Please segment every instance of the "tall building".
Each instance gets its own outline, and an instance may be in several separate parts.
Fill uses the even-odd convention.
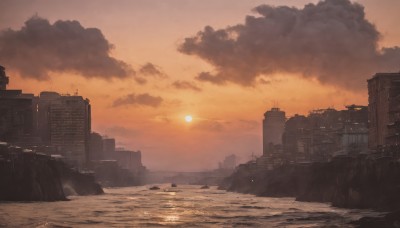
[[[380,146],[389,145],[396,145],[400,143],[400,73],[378,73],[368,80],[368,99],[369,103],[368,107],[369,127],[369,134],[368,145],[370,149],[376,149]]]
[[[58,149],[67,159],[70,163],[78,167],[83,167],[88,159],[89,142],[91,129],[91,113],[89,101],[88,99],[84,99],[80,96],[61,96],[50,103],[48,111],[48,120],[50,136],[50,144],[58,148]]]
[[[36,117],[35,112],[36,98],[31,94],[23,94],[21,90],[7,90],[7,85],[9,81],[6,75],[4,66],[0,66],[0,141],[3,141],[15,143],[26,141],[31,141],[35,130]]]
[[[282,136],[284,132],[286,118],[285,116],[285,112],[282,111],[278,108],[273,108],[269,111],[268,111],[264,114],[263,127],[263,155],[265,156],[269,154],[274,150],[274,146],[283,144],[282,143]]]

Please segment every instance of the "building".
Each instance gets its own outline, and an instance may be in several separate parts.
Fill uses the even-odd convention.
[[[51,143],[50,139],[51,139],[50,133],[49,114],[49,108],[51,103],[55,101],[61,97],[61,95],[56,92],[44,91],[40,93],[38,101],[38,107],[37,111],[38,121],[38,134],[44,144],[50,145]]]
[[[0,66],[0,90],[6,90],[7,88],[7,86],[9,82],[9,78],[6,76],[5,69],[3,66]]]
[[[226,156],[223,161],[224,162],[219,162],[219,169],[226,170],[234,170],[236,167],[237,163],[237,159],[236,155],[232,154],[233,155]]]
[[[127,169],[136,175],[140,174],[143,170],[144,168],[142,164],[141,157],[141,151],[136,151],[126,150],[122,148],[115,151],[115,159],[122,168]]]
[[[383,146],[396,145],[400,143],[400,73],[376,73],[371,79],[367,80],[368,84],[368,99],[369,103],[368,107],[369,127],[369,131],[368,146],[370,150],[375,150]]]
[[[91,129],[91,113],[89,101],[88,99],[84,99],[80,96],[60,96],[58,99],[51,101],[48,110],[48,119],[50,139],[50,144],[56,147],[67,160],[71,164],[78,167],[82,167],[86,164],[89,148],[89,141]]]
[[[284,162],[310,162],[317,161],[321,162],[330,160],[332,157],[340,155],[355,155],[367,152],[368,138],[368,112],[366,106],[354,105],[349,105],[343,110],[336,110],[332,108],[314,110],[310,112],[308,116],[296,115],[290,118],[286,122],[283,137],[283,157]]]
[[[114,138],[104,138],[103,141],[103,159],[110,160],[115,160],[115,153],[116,143]]]
[[[282,136],[284,131],[286,118],[285,116],[285,112],[282,111],[278,108],[273,108],[269,111],[268,111],[264,114],[263,127],[263,155],[265,156],[269,155],[275,151],[275,146],[282,145]]]
[[[283,150],[285,154],[285,160],[292,161],[306,160],[310,157],[311,153],[311,134],[310,123],[309,119],[305,116],[296,114],[296,115],[288,119],[285,125],[285,128],[283,136]]]
[[[101,135],[95,132],[92,132],[90,135],[89,149],[88,160],[90,161],[94,161],[103,160],[104,158],[103,139]]]
[[[33,137],[36,129],[36,116],[35,112],[36,108],[36,99],[34,95],[30,94],[23,94],[21,90],[7,90],[7,85],[9,81],[8,77],[6,75],[4,67],[0,66],[0,141],[12,142],[13,143],[23,142],[34,141]]]

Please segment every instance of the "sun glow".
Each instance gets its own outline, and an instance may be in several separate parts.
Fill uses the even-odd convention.
[[[189,123],[192,122],[193,119],[191,115],[186,115],[185,117],[185,121]]]

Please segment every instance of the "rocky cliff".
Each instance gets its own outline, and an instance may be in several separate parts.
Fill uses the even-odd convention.
[[[255,164],[251,164],[241,165],[233,175],[226,179],[220,188],[232,191],[255,194],[260,196],[279,197],[294,197],[298,200],[305,201],[330,202],[333,206],[349,208],[370,208],[387,211],[400,210],[400,165],[399,161],[388,159],[381,159],[375,160],[363,158],[343,158],[324,163],[294,164],[283,165],[272,170],[267,171],[262,169],[258,169]]]
[[[48,156],[29,152],[24,152],[19,148],[7,148],[3,145],[0,149],[0,201],[49,201],[66,200],[66,195],[75,194],[79,195],[96,194],[100,194],[104,192],[96,182],[92,176],[80,173],[69,168],[63,162],[52,159]]]

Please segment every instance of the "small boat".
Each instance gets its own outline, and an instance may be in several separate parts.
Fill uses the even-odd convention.
[[[148,189],[152,190],[157,190],[161,189],[157,186],[154,186]]]
[[[174,193],[178,192],[181,192],[181,190],[175,189],[164,189],[164,192],[176,192]]]
[[[172,182],[171,187],[177,187],[177,184],[173,183]]]
[[[204,185],[200,188],[203,189],[209,189],[209,186],[208,185]]]

